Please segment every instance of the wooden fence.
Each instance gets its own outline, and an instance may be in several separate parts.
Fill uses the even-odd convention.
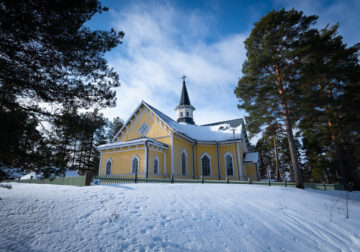
[[[15,180],[11,180],[1,181],[4,182],[12,182],[25,183],[44,184],[64,185],[81,186],[85,186],[86,184],[86,176],[79,176],[75,177],[66,177],[41,179],[33,179]]]
[[[255,181],[247,180],[249,181],[227,180],[216,180],[194,179],[185,179],[163,178],[139,178],[135,175],[133,176],[126,176],[128,177],[120,176],[97,176],[93,177],[93,184],[115,184],[138,183],[204,183],[209,184],[207,183],[218,184],[249,184],[269,186],[297,187],[294,182],[270,182],[272,181],[264,182]],[[309,188],[321,190],[345,190],[344,185],[338,184],[331,184],[309,183],[304,183],[304,188]]]

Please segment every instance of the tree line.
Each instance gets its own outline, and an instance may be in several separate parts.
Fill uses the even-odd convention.
[[[243,76],[239,80],[235,93],[239,100],[238,108],[245,109],[248,113],[246,120],[252,137],[261,132],[261,136],[256,146],[260,153],[262,168],[262,174],[265,178],[270,170],[270,177],[280,180],[287,174],[296,182],[297,187],[303,188],[303,181],[311,181],[331,183],[353,183],[360,188],[360,114],[358,110],[360,106],[360,74],[359,55],[360,43],[350,46],[344,43],[342,38],[338,33],[338,24],[318,29],[314,28],[318,17],[314,15],[306,16],[301,11],[281,9],[272,11],[255,23],[249,37],[244,43],[247,51],[247,58],[242,67]]]
[[[114,89],[120,85],[118,74],[109,66],[105,58],[106,53],[121,43],[125,33],[113,30],[107,31],[89,29],[85,24],[95,15],[109,10],[96,0],[56,0],[52,1],[40,0],[17,1],[3,0],[0,5],[0,166],[14,167],[41,172],[46,176],[64,173],[66,168],[76,169],[83,173],[89,170],[96,171],[99,157],[96,146],[107,141],[122,124],[120,119],[116,118],[111,122],[99,112],[103,108],[115,106],[116,96]]]

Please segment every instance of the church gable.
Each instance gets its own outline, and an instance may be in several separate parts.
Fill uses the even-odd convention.
[[[169,127],[152,111],[147,107],[142,102],[117,134],[114,139],[114,141],[127,141],[143,137],[154,138],[168,136],[171,131]]]

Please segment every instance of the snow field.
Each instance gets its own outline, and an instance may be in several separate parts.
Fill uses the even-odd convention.
[[[0,242],[0,251],[223,251],[360,251],[360,192],[351,192],[349,202],[350,218],[346,219],[345,191],[332,191],[302,190],[292,188],[258,186],[254,185],[180,184],[126,184],[122,185],[82,187],[12,183],[12,191],[0,187],[0,225],[1,229]]]

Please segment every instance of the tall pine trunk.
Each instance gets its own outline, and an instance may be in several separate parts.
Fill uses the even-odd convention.
[[[280,182],[281,180],[281,175],[279,161],[277,147],[276,141],[276,137],[274,137],[274,150],[276,165],[277,181]]]
[[[338,182],[345,183],[346,183],[346,180],[344,172],[343,153],[339,143],[336,135],[334,131],[335,131],[332,125],[332,123],[330,119],[328,119],[328,125],[332,141],[335,148],[335,152],[337,164],[337,166]],[[339,177],[340,175],[341,179],[340,181]]]
[[[295,144],[294,138],[292,130],[292,124],[290,120],[287,107],[285,105],[284,113],[284,117],[285,125],[289,147],[292,164],[293,169],[294,171],[296,187],[304,189],[304,187],[301,174],[299,165],[297,152],[297,148]]]
[[[278,64],[275,67],[277,84],[278,86],[278,90],[280,97],[281,101],[281,105],[284,119],[286,132],[288,141],[291,159],[292,165],[294,171],[296,187],[304,189],[304,187],[300,170],[297,152],[297,147],[296,147],[294,138],[292,130],[292,124],[290,118],[288,107],[288,103],[286,99],[283,97],[285,96],[284,91],[283,82],[282,84],[283,79],[280,73]]]

